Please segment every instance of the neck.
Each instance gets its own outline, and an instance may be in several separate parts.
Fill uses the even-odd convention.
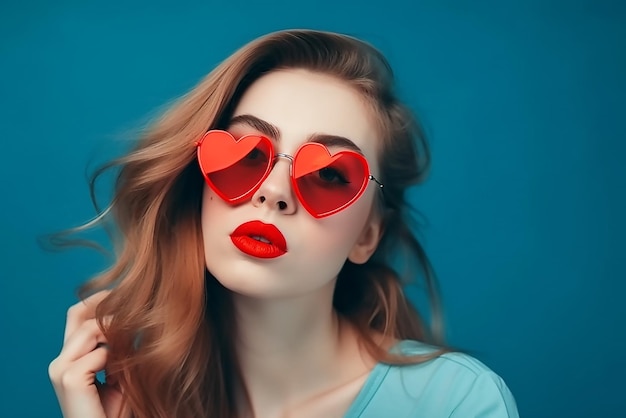
[[[236,341],[237,355],[243,370],[248,374],[268,372],[271,367],[273,376],[281,376],[274,373],[283,368],[291,370],[289,374],[277,380],[293,380],[294,365],[317,367],[335,357],[340,345],[341,335],[340,321],[332,306],[332,298],[303,298],[275,300],[257,300],[236,295],[234,302],[238,333]]]
[[[368,370],[358,356],[353,356],[358,350],[357,334],[332,308],[332,294],[319,297],[273,300],[250,299],[239,295],[233,296],[237,325],[236,350],[244,385],[253,410],[272,410],[278,405],[293,406],[326,390],[331,386],[351,381]]]

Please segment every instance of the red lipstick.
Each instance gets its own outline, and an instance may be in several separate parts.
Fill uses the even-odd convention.
[[[248,255],[259,258],[275,258],[287,253],[287,247],[285,238],[278,228],[271,224],[266,224],[260,221],[250,221],[239,226],[232,232],[230,236],[233,243],[239,250]]]

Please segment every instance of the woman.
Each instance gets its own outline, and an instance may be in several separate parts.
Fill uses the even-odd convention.
[[[65,417],[418,417],[517,417],[514,400],[502,380],[476,359],[446,349],[437,330],[429,331],[402,292],[403,281],[391,264],[415,262],[428,289],[436,323],[439,313],[434,276],[424,251],[409,228],[409,208],[405,200],[405,189],[423,179],[430,160],[426,143],[409,111],[394,97],[391,70],[383,56],[367,43],[339,34],[302,30],[276,32],[249,43],[226,60],[156,122],[129,155],[112,164],[120,167],[113,202],[98,221],[114,220],[119,252],[113,267],[83,287],[83,295],[93,295],[69,309],[63,348],[48,370]],[[106,369],[106,383],[100,383],[94,376]]]

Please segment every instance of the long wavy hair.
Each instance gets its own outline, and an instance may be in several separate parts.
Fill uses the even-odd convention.
[[[109,169],[115,169],[117,174],[111,202],[88,227],[101,226],[113,229],[115,260],[110,268],[82,286],[78,293],[83,297],[100,290],[112,289],[97,309],[97,318],[109,343],[108,376],[118,382],[124,394],[127,410],[136,418],[212,416],[227,418],[237,417],[236,388],[242,388],[241,374],[234,353],[235,324],[230,293],[206,271],[200,222],[203,180],[196,161],[196,142],[208,129],[225,128],[241,96],[252,83],[264,74],[278,69],[301,68],[330,75],[344,81],[360,92],[374,110],[381,137],[379,156],[384,193],[377,204],[384,221],[384,235],[375,253],[367,263],[356,265],[347,260],[339,274],[334,295],[334,309],[357,329],[364,346],[377,361],[395,364],[416,363],[446,351],[442,338],[440,302],[434,272],[422,246],[416,237],[416,211],[406,200],[406,189],[423,181],[430,164],[430,155],[425,137],[415,118],[395,95],[392,70],[383,55],[371,45],[346,35],[310,30],[292,30],[273,33],[250,42],[220,64],[188,93],[178,100],[141,134],[131,152],[95,171],[91,180],[92,196],[96,179]],[[390,353],[374,337],[375,333],[394,339],[416,339],[442,348],[430,356],[409,358]],[[404,287],[411,282],[419,284],[428,297],[431,323],[428,327],[404,293]]]

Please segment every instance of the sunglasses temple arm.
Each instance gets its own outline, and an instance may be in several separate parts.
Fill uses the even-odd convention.
[[[384,186],[381,182],[372,175],[368,175],[369,180],[371,180],[375,181],[379,188],[383,188]]]

